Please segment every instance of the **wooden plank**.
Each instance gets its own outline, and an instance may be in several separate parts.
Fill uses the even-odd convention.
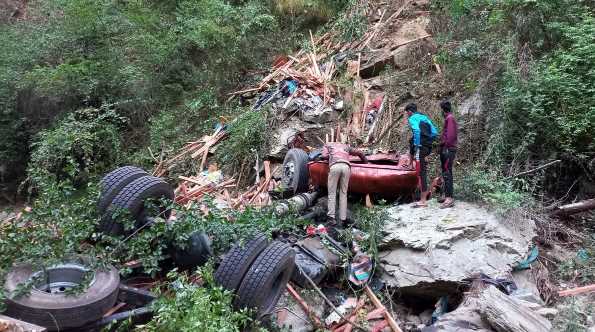
[[[272,177],[271,169],[270,166],[270,162],[269,160],[265,160],[263,163],[265,174],[265,179],[268,181],[270,181]]]
[[[109,310],[103,315],[104,318],[110,316],[122,308],[127,304],[123,302],[121,302],[117,304]]]
[[[306,302],[302,299],[298,292],[288,283],[286,286],[287,290],[298,303],[302,308],[308,317],[309,317],[313,324],[316,329],[324,330],[325,326],[309,307]]]
[[[367,284],[364,288],[365,292],[372,302],[377,309],[384,309],[384,315],[389,325],[394,332],[403,332],[400,328],[395,320],[386,309],[385,307],[376,296]]]
[[[590,285],[576,288],[559,291],[558,294],[560,297],[571,296],[589,293],[591,292],[595,292],[595,283]]]

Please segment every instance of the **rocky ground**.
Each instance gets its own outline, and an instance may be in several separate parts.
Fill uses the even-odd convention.
[[[387,207],[388,217],[382,231],[375,280],[370,284],[377,288],[379,294],[384,294],[385,305],[390,308],[404,331],[552,331],[556,329],[552,324],[568,306],[576,305],[579,311],[589,316],[588,302],[593,299],[587,295],[560,304],[556,307],[547,307],[542,299],[531,263],[524,269],[520,263],[526,260],[532,251],[533,239],[537,236],[535,222],[521,218],[505,218],[479,205],[459,201],[454,208],[440,209],[438,203],[432,201],[427,209],[415,208],[410,205],[398,205]],[[315,330],[299,304],[287,293],[278,304],[277,323],[293,331],[310,331]],[[313,290],[302,290],[301,294],[316,316],[323,320],[333,312]],[[322,282],[321,287],[327,296],[339,307],[353,297],[352,293],[334,282]],[[357,315],[363,317],[369,314],[369,310],[363,309]],[[587,318],[591,325],[595,322],[595,316]]]

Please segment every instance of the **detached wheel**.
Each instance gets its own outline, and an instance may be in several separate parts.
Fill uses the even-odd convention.
[[[178,267],[185,269],[189,269],[204,265],[213,254],[210,240],[206,234],[202,232],[194,232],[189,236],[184,249],[179,248],[174,243],[171,256],[174,262]]]
[[[159,201],[163,199],[172,201],[174,198],[174,193],[172,187],[166,182],[160,178],[149,176],[144,176],[133,181],[124,187],[115,197],[103,216],[100,225],[100,231],[106,234],[113,235],[122,235],[131,233],[130,231],[126,231],[122,222],[123,217],[129,217],[135,220],[135,229],[142,227],[154,217],[169,218],[171,210]],[[151,209],[148,205],[149,201],[156,204]],[[122,216],[114,217],[117,213],[122,213]]]
[[[120,280],[118,272],[115,268],[111,267],[105,270],[93,270],[81,262],[72,262],[50,266],[43,269],[37,269],[30,265],[24,265],[13,268],[6,277],[5,290],[8,294],[12,294],[25,285],[32,285],[29,293],[19,297],[6,299],[6,315],[45,327],[50,331],[58,331],[76,328],[99,319],[110,309],[114,306],[117,299]],[[81,293],[68,294],[69,290],[73,292],[75,287],[84,287],[88,284],[87,288]]]
[[[149,175],[147,172],[137,167],[131,166],[125,166],[116,169],[104,176],[100,183],[101,192],[97,207],[99,214],[103,214],[114,198],[123,188],[131,182],[141,177]]]
[[[224,288],[234,293],[236,292],[244,276],[252,264],[262,251],[266,249],[269,243],[268,239],[264,234],[260,234],[248,241],[243,245],[237,244],[227,253],[216,271],[214,276],[217,283],[219,284]]]
[[[308,191],[309,176],[308,165],[309,158],[306,152],[300,149],[295,148],[289,150],[284,159],[283,166],[282,182],[285,187],[290,189],[295,194],[296,194]]]
[[[288,244],[275,241],[261,253],[252,265],[246,274],[237,292],[234,302],[235,309],[250,308],[254,308],[259,319],[272,312],[292,275],[295,265],[295,253]]]

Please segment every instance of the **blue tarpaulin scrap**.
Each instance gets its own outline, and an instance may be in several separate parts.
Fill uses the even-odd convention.
[[[529,265],[534,262],[537,258],[539,254],[538,246],[534,246],[526,259],[518,263],[513,269],[515,271],[527,269],[531,266]]]

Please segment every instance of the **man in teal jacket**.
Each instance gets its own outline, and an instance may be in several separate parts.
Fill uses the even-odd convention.
[[[418,112],[416,103],[411,103],[406,106],[405,111],[407,112],[409,125],[412,131],[412,135],[410,143],[410,157],[411,163],[414,159],[419,163],[420,173],[420,191],[421,189],[420,201],[416,203],[415,207],[423,207],[427,206],[427,200],[429,193],[427,181],[427,166],[425,158],[430,154],[433,140],[438,136],[438,132],[435,126],[427,116]]]

